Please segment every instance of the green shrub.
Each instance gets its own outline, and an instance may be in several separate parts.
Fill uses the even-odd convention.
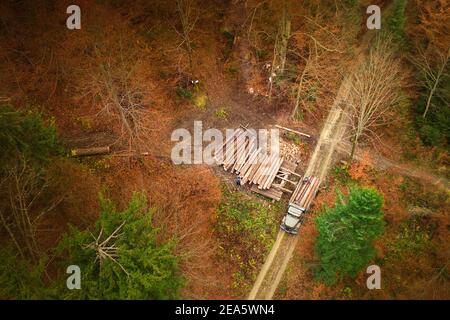
[[[291,132],[286,132],[284,136],[287,139],[285,140],[291,141],[296,144],[298,145],[302,145],[302,143],[301,139],[298,134]]]
[[[271,243],[272,237],[276,228],[276,217],[273,211],[258,201],[253,200],[242,194],[238,193],[233,193],[228,191],[224,191],[225,196],[219,207],[218,229],[222,231],[232,232],[236,232],[239,234],[246,234],[248,239],[259,241],[267,248],[269,248]]]
[[[359,3],[358,0],[344,0],[344,3],[348,6],[352,7],[356,7]]]
[[[199,109],[205,109],[208,101],[208,98],[205,92],[199,89],[197,90],[196,90],[192,99],[193,102],[195,107],[196,107]]]
[[[444,206],[446,202],[450,201],[447,192],[439,189],[428,188],[428,187],[415,178],[405,177],[404,181],[399,187],[401,194],[401,198],[406,206],[414,206],[418,207],[427,208],[431,210],[438,210]]]
[[[265,58],[267,55],[267,51],[263,49],[257,48],[255,48],[255,53],[256,59],[260,60],[261,59]]]
[[[338,182],[343,185],[347,185],[350,181],[351,183],[351,178],[348,169],[348,165],[336,165],[333,170],[333,176],[336,180]]]
[[[444,140],[442,135],[439,129],[428,124],[424,124],[419,130],[419,133],[422,140],[425,145],[432,145],[430,146],[437,145],[441,145]]]
[[[388,244],[389,254],[400,258],[400,259],[409,254],[417,254],[421,252],[427,248],[430,244],[430,239],[431,237],[430,230],[427,230],[427,226],[422,225],[418,219],[410,219],[403,224],[399,233],[396,238],[393,242]]]
[[[234,34],[227,28],[222,28],[221,31],[222,35],[225,37],[228,42],[233,43],[234,39]]]
[[[175,90],[177,95],[180,97],[191,99],[193,95],[191,91],[187,89],[185,89],[179,86],[177,86]]]
[[[228,116],[228,114],[225,108],[222,108],[218,110],[215,113],[216,117],[220,119],[226,119]]]
[[[259,201],[253,199],[247,195],[240,192],[231,192],[224,185],[222,193],[223,197],[218,209],[217,221],[215,231],[219,241],[224,260],[237,268],[237,270],[234,275],[234,286],[244,291],[248,289],[255,277],[258,269],[258,264],[262,263],[265,256],[273,243],[278,227],[279,216],[282,211],[280,205],[266,205]]]
[[[237,75],[238,71],[239,71],[237,67],[233,66],[229,66],[226,70],[231,76],[233,76]]]
[[[297,108],[297,109],[294,115],[294,119],[297,121],[303,121],[304,119],[304,112],[301,108]]]

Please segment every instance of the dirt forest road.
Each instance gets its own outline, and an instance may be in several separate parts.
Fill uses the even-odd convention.
[[[331,109],[327,118],[312,156],[309,161],[308,166],[305,172],[305,176],[314,176],[318,177],[323,181],[332,163],[334,153],[337,145],[343,138],[346,126],[345,121],[346,117],[343,116],[343,111],[341,107],[346,99],[349,91],[349,86],[348,79],[344,79],[339,89]],[[302,235],[300,230],[297,236],[290,235],[285,232],[280,230],[276,240],[260,272],[248,297],[249,300],[261,299],[271,300],[280,282],[299,239]]]
[[[444,177],[435,174],[428,169],[416,166],[413,164],[403,164],[387,158],[373,150],[369,150],[370,152],[371,165],[375,168],[381,170],[390,170],[398,174],[418,179],[431,184],[442,190],[450,191],[450,181]],[[351,152],[351,145],[347,142],[340,142],[335,150],[346,156],[349,156]],[[354,156],[354,159],[359,161],[364,158],[364,150],[357,149]]]
[[[345,132],[348,127],[348,119],[345,115],[344,107],[350,90],[350,81],[353,71],[357,69],[367,56],[367,50],[371,45],[371,41],[376,34],[374,33],[367,33],[365,29],[360,44],[355,49],[355,57],[352,62],[352,66],[347,71],[347,76],[343,79],[327,118],[322,129],[319,139],[304,174],[306,176],[314,176],[318,177],[323,181],[327,174],[329,169],[333,163],[336,154],[342,151],[342,144],[346,144]],[[261,299],[262,300],[268,300],[272,299],[292,256],[298,241],[302,235],[301,226],[297,236],[290,235],[285,232],[280,230],[276,240],[248,296],[249,300]]]

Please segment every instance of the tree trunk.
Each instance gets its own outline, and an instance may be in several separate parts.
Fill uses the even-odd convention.
[[[276,39],[274,45],[274,56],[271,68],[270,80],[268,94],[269,101],[271,100],[272,90],[274,81],[276,76],[280,76],[284,74],[286,62],[287,48],[289,39],[291,35],[290,32],[291,20],[290,20],[288,4],[284,1],[282,15],[278,27]]]
[[[285,71],[286,59],[287,49],[288,43],[290,36],[290,27],[291,23],[287,6],[286,2],[283,8],[283,15],[280,24],[280,34],[281,38],[280,55],[280,75],[283,75]]]
[[[352,147],[350,155],[350,162],[352,162],[352,160],[353,160],[357,145],[358,141],[358,137],[355,135],[352,139]]]
[[[447,64],[448,59],[450,52],[450,50],[449,50],[446,57],[442,59],[442,63],[441,66],[436,75],[435,81],[433,86],[431,89],[427,99],[427,102],[424,113],[423,114],[423,118],[425,118],[431,104],[431,100],[434,95],[435,92],[440,81],[440,79],[444,71]]]
[[[441,69],[438,74],[436,78],[436,80],[433,86],[430,91],[430,92],[428,96],[426,105],[425,110],[423,114],[423,118],[425,118],[430,106],[432,97],[433,97],[435,91],[440,80],[441,72],[442,74],[442,69]]]
[[[305,75],[306,75],[309,64],[309,56],[305,66],[300,78],[299,83],[297,87],[297,93],[295,103],[291,116],[293,120],[296,120],[296,116],[297,112],[300,102],[301,95],[303,87],[303,83]]]
[[[105,147],[101,147],[85,148],[80,148],[72,149],[71,152],[71,156],[74,157],[86,156],[95,155],[108,154],[110,151],[109,145]]]

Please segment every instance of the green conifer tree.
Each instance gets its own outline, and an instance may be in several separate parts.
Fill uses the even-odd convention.
[[[337,202],[333,208],[328,208],[316,219],[316,223],[319,233],[316,243],[316,251],[320,259],[320,266],[317,270],[316,274],[319,280],[324,281],[327,285],[331,285],[335,283],[339,277],[348,276],[354,277],[360,270],[366,266],[369,261],[375,257],[376,251],[373,245],[374,239],[383,233],[384,225],[382,209],[383,198],[376,190],[369,188],[353,188],[348,197],[344,197],[339,192]]]

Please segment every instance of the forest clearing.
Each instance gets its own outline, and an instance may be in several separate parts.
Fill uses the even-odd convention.
[[[78,1],[17,0],[0,2],[0,299],[7,300],[61,299],[68,300],[243,300],[448,300],[450,296],[450,182],[450,110],[449,106],[450,8],[449,1],[401,0],[268,0]]]

